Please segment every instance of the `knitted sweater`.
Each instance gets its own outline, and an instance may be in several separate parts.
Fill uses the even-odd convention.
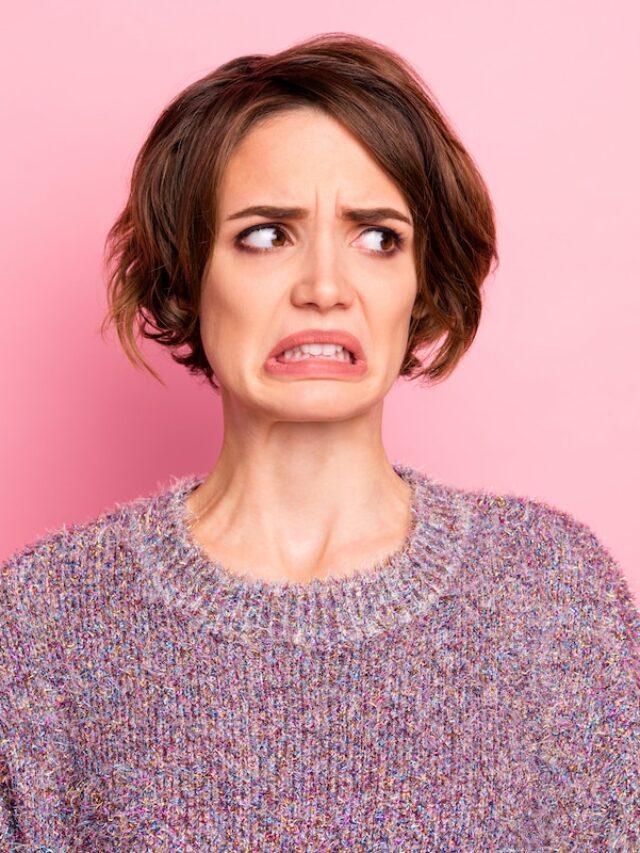
[[[94,520],[47,533],[2,564],[0,574],[0,850],[5,851],[234,851],[640,851],[640,614],[618,565],[589,527],[561,510],[531,498],[449,486],[405,464],[392,465],[412,489],[412,525],[400,550],[366,570],[304,583],[271,583],[234,573],[212,560],[190,534],[191,511],[183,500],[205,477],[174,477],[152,495],[112,507]]]

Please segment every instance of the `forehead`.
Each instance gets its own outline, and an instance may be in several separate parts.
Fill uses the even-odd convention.
[[[269,116],[253,127],[235,148],[224,171],[218,191],[218,201],[222,211],[228,211],[228,207],[259,202],[309,204],[320,197],[340,198],[343,203],[357,205],[373,202],[379,204],[392,202],[408,213],[408,207],[398,187],[380,166],[367,148],[347,127],[321,110],[311,107],[302,107]]]

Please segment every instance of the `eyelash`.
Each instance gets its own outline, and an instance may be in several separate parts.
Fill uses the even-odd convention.
[[[242,243],[242,240],[251,233],[267,228],[276,228],[286,233],[284,227],[277,223],[261,223],[261,224],[249,227],[240,233],[235,239],[235,243],[240,250],[255,253],[265,253],[274,251],[274,248],[264,248],[248,247]],[[366,233],[370,231],[378,231],[391,235],[395,243],[395,247],[392,251],[380,252],[371,251],[370,254],[388,257],[393,256],[404,246],[404,237],[399,233],[393,229],[388,227],[368,227],[361,233]]]

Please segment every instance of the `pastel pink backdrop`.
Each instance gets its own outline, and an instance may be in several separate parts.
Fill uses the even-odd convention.
[[[155,489],[172,475],[210,471],[220,448],[222,424],[219,399],[151,345],[144,350],[167,382],[166,389],[129,365],[111,333],[105,344],[97,332],[105,306],[101,260],[104,235],[124,201],[133,159],[160,110],[180,89],[223,62],[242,53],[273,52],[317,32],[340,30],[366,35],[399,51],[419,69],[477,162],[489,186],[497,209],[501,266],[485,285],[485,309],[476,341],[449,381],[430,390],[399,381],[386,400],[384,437],[389,459],[401,459],[457,486],[512,492],[545,501],[587,522],[618,559],[640,601],[640,541],[637,535],[639,456],[638,232],[639,228],[637,5],[630,2],[398,2],[248,3],[113,1],[100,3],[28,1],[5,8],[0,56],[3,187],[2,197],[0,382],[1,559],[43,534]]]

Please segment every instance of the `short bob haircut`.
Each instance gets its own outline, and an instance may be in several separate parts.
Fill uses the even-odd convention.
[[[379,43],[345,32],[322,33],[272,55],[246,55],[230,60],[182,91],[160,114],[135,160],[127,203],[109,231],[105,243],[108,309],[100,331],[113,323],[127,358],[163,382],[139,353],[133,330],[169,348],[172,358],[195,374],[202,374],[215,390],[219,389],[202,344],[199,325],[200,288],[216,235],[216,189],[234,148],[260,120],[286,110],[311,106],[322,110],[343,124],[359,139],[406,198],[414,223],[414,251],[418,286],[400,375],[437,382],[449,375],[474,340],[481,316],[480,290],[494,260],[498,263],[494,211],[488,190],[478,170],[421,77],[401,56]],[[432,362],[426,368],[414,353],[445,336]]]

